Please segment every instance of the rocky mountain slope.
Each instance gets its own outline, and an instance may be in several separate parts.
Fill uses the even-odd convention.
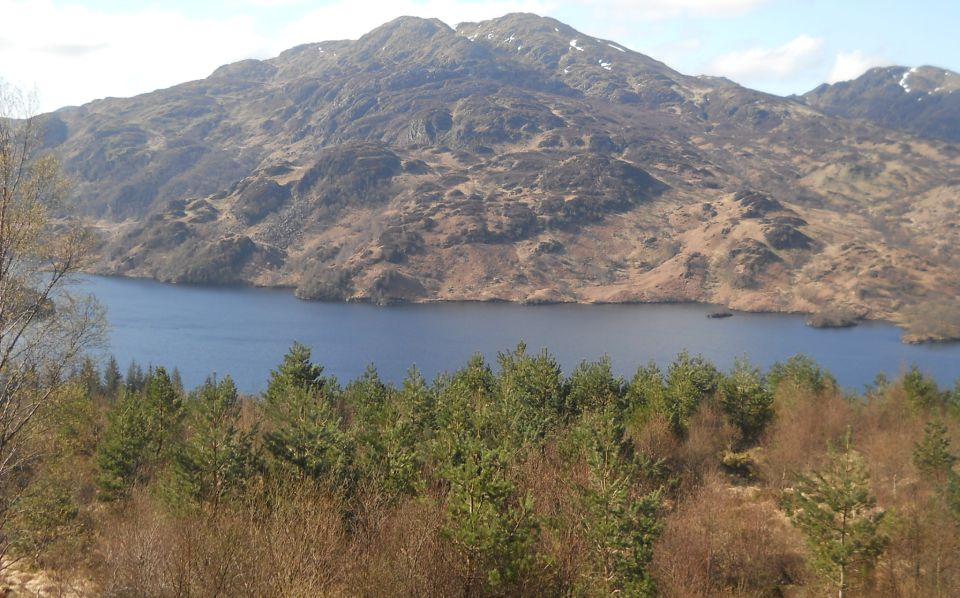
[[[802,101],[752,91],[723,79],[686,76],[612,41],[593,38],[553,19],[515,14],[453,29],[436,20],[400,18],[354,41],[331,41],[295,47],[268,61],[249,60],[221,67],[208,78],[129,99],[108,99],[46,115],[47,145],[58,153],[76,183],[76,202],[104,233],[102,272],[180,282],[290,285],[303,298],[378,301],[476,300],[616,302],[707,301],[747,310],[838,312],[893,320],[909,328],[910,339],[960,337],[957,199],[960,192],[960,147],[827,113]]]
[[[912,67],[895,66],[871,69],[855,80],[822,85],[804,95],[803,99],[810,105],[828,114],[846,117],[867,119],[882,126],[924,136],[960,143],[960,74],[932,66]]]

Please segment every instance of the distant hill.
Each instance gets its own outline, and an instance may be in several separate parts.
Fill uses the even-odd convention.
[[[513,13],[493,20],[450,27],[437,20],[399,18],[354,41],[329,41],[295,47],[268,61],[249,60],[221,67],[207,78],[128,99],[107,99],[45,115],[48,146],[58,152],[76,184],[76,202],[104,233],[100,271],[180,282],[291,285],[304,298],[377,301],[474,300],[617,302],[648,301],[709,301],[740,309],[854,314],[908,325],[914,339],[960,335],[950,322],[960,322],[957,199],[960,188],[960,149],[951,144],[845,116],[805,98],[781,98],[744,88],[724,79],[687,76],[617,43],[589,36],[553,19]],[[906,81],[922,90],[919,73]]]
[[[856,79],[831,85],[824,84],[802,96],[808,104],[831,115],[870,120],[882,126],[924,136],[960,143],[960,74],[932,66],[912,67],[893,66],[871,69]]]

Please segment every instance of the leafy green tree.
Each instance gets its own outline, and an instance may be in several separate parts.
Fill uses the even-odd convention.
[[[310,349],[296,342],[285,357],[279,368],[273,372],[264,397],[264,409],[269,428],[263,436],[266,449],[282,467],[291,469],[299,475],[327,482],[342,489],[350,489],[354,480],[354,445],[342,428],[342,419],[334,407],[337,391],[335,382],[322,376],[322,367],[310,362]]]
[[[902,387],[911,405],[918,409],[928,409],[936,405],[940,400],[941,396],[936,381],[922,373],[917,365],[913,365],[910,369],[903,377],[901,381]]]
[[[785,509],[793,524],[805,535],[814,558],[814,565],[838,591],[838,596],[842,598],[851,584],[851,577],[862,576],[873,567],[888,543],[888,539],[879,529],[885,513],[876,507],[876,501],[869,491],[869,477],[867,467],[861,455],[852,449],[848,435],[843,452],[832,451],[827,469],[808,476],[798,475],[795,487],[785,498]]]
[[[240,425],[240,404],[235,385],[229,376],[218,382],[213,378],[208,379],[193,395],[188,403],[187,418],[188,433],[184,443],[174,458],[174,473],[179,488],[194,501],[218,503],[229,493],[243,488],[253,477],[259,469],[259,456],[254,446],[257,430],[243,430]]]
[[[719,395],[721,407],[732,423],[738,428],[742,444],[752,444],[758,440],[774,417],[774,396],[759,369],[754,368],[744,359],[738,359],[732,372],[721,381]]]
[[[638,482],[642,475],[658,468],[658,464],[646,463],[635,455],[632,444],[625,437],[622,422],[615,407],[608,406],[604,409],[586,415],[580,425],[580,445],[584,451],[589,470],[588,482],[581,490],[585,508],[581,526],[591,548],[592,567],[590,584],[608,594],[619,594],[631,596],[650,596],[656,594],[656,587],[649,570],[653,555],[654,544],[662,530],[662,521],[659,515],[662,501],[659,491],[638,493]]]
[[[665,413],[671,429],[675,434],[682,435],[686,433],[689,418],[696,412],[702,401],[710,397],[716,392],[721,376],[714,366],[700,356],[692,357],[684,350],[668,368],[664,399]]]
[[[935,482],[939,485],[945,484],[958,457],[950,452],[950,437],[946,426],[941,421],[931,421],[926,424],[923,439],[914,445],[913,460],[922,477]]]

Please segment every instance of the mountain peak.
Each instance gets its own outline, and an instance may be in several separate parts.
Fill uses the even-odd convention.
[[[822,85],[802,96],[808,104],[831,115],[869,119],[886,127],[950,141],[960,141],[960,74],[938,67],[926,65],[922,66],[890,66],[873,68],[854,80]]]

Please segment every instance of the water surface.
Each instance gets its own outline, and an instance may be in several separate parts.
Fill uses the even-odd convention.
[[[706,319],[710,306],[689,304],[615,305],[551,305],[533,306],[498,303],[444,303],[380,307],[363,304],[301,302],[289,290],[168,285],[152,281],[90,276],[82,280],[78,289],[95,294],[106,308],[110,326],[108,353],[115,355],[124,370],[129,361],[179,368],[186,386],[194,387],[212,373],[232,376],[242,392],[259,392],[265,388],[271,369],[276,366],[295,339],[313,348],[313,359],[344,382],[359,375],[372,362],[385,379],[399,383],[413,363],[430,379],[440,372],[461,368],[473,353],[480,352],[494,362],[498,351],[510,349],[523,339],[531,352],[547,347],[568,374],[579,361],[609,355],[616,372],[627,376],[649,360],[666,367],[681,350],[703,355],[724,370],[731,367],[736,357],[745,355],[762,368],[803,352],[831,370],[843,386],[859,390],[882,370],[894,377],[914,362],[945,386],[960,377],[960,343],[912,346],[899,342],[900,330],[887,323],[868,323],[851,329],[817,330],[806,326],[801,315],[739,313],[727,319]]]

